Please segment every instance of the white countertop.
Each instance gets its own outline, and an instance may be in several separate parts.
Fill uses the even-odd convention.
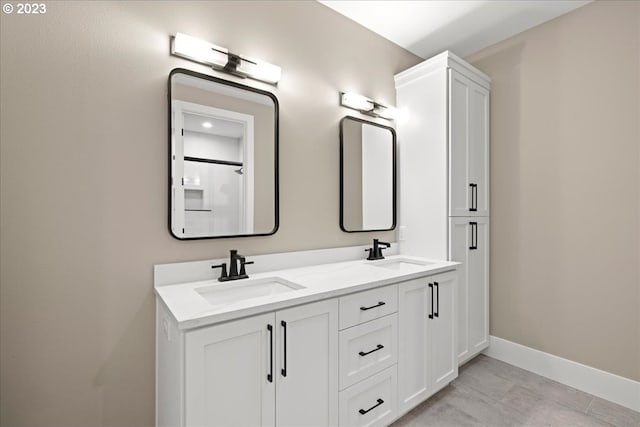
[[[348,294],[455,269],[459,263],[453,262],[428,260],[422,258],[400,255],[387,257],[383,260],[377,261],[360,260],[319,265],[253,274],[247,279],[227,282],[223,284],[241,284],[252,280],[277,277],[301,286],[304,288],[273,295],[253,298],[217,306],[211,304],[195,289],[203,287],[214,287],[222,284],[215,279],[156,287],[155,291],[158,298],[174,316],[179,329],[184,330],[227,321]],[[377,266],[375,265],[394,261],[404,259],[427,264],[423,265],[414,264],[398,270]]]

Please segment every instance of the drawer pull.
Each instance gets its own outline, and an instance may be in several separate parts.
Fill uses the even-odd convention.
[[[367,410],[361,409],[359,411],[360,414],[363,415],[369,412],[384,403],[384,400],[378,398],[376,404],[368,409]]]
[[[385,347],[381,344],[378,344],[376,348],[367,352],[360,351],[359,354],[361,356],[365,356],[381,349]]]
[[[384,301],[381,301],[377,304],[372,306],[366,307],[360,307],[360,310],[365,311],[378,307],[382,306],[386,304]]]

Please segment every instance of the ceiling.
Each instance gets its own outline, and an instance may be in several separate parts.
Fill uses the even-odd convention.
[[[188,113],[184,113],[184,129],[188,131],[210,134],[211,135],[233,138],[242,138],[244,131],[244,126],[240,123],[215,117]]]
[[[415,54],[426,59],[445,50],[450,50],[460,56],[464,57],[521,32],[573,10],[590,2],[582,0],[478,0],[474,1],[456,0],[441,1],[433,0],[411,1],[333,1],[317,0],[325,5]]]

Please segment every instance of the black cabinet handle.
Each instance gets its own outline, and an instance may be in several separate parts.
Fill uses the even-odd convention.
[[[372,306],[366,307],[360,307],[360,310],[364,311],[368,310],[385,305],[386,303],[383,301],[381,301],[377,304]]]
[[[473,183],[470,183],[471,191],[471,206],[470,211],[477,211],[477,184]]]
[[[287,324],[285,321],[281,321],[281,325],[283,328],[283,351],[284,349],[283,356],[283,367],[281,370],[281,375],[284,377],[288,376],[287,375]]]
[[[434,286],[436,290],[436,312],[434,313],[434,317],[439,317],[439,284],[438,282],[434,282]]]
[[[270,350],[269,349],[270,355],[270,369],[269,373],[267,377],[268,382],[273,382],[273,329],[272,325],[268,324],[267,327],[268,332],[269,330],[270,338],[270,342],[269,346]]]
[[[384,400],[378,398],[376,404],[368,409],[367,410],[361,409],[359,411],[360,414],[363,415],[369,412],[384,403]]]
[[[478,210],[478,188],[477,184],[474,184],[474,202],[473,206],[475,212],[476,211]]]
[[[360,351],[358,354],[361,356],[365,356],[372,353],[377,351],[385,347],[381,344],[378,344],[375,349],[371,350],[367,352]]]
[[[477,251],[478,247],[478,225],[477,221],[474,225],[474,233],[475,239],[474,246]]]
[[[476,250],[478,249],[477,244],[477,222],[468,222],[471,227],[471,246],[469,246],[470,251],[471,250]]]
[[[434,317],[434,294],[433,285],[434,284],[430,283],[428,285],[431,291],[431,313],[428,315],[429,319],[433,319]]]

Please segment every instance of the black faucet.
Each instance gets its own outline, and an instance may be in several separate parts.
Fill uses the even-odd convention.
[[[379,260],[384,258],[382,251],[383,248],[390,248],[390,243],[380,241],[377,239],[373,239],[373,247],[364,250],[370,252],[366,260]]]
[[[227,275],[227,266],[225,262],[221,264],[212,266],[212,268],[221,268],[221,274],[217,281],[223,282],[225,281],[236,280],[250,277],[246,274],[245,265],[254,264],[254,261],[246,261],[245,256],[239,255],[235,249],[231,249],[230,254],[229,272]],[[238,271],[238,263],[240,267]]]

